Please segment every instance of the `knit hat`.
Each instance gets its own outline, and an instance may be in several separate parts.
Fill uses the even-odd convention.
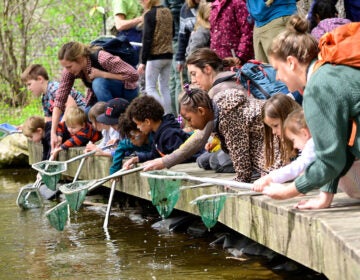
[[[118,123],[118,120],[121,114],[124,113],[129,103],[127,100],[120,98],[116,98],[107,102],[106,105],[105,113],[101,114],[95,118],[97,122],[109,125],[114,125]]]

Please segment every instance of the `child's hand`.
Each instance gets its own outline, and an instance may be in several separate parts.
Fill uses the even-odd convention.
[[[106,144],[106,146],[113,145],[117,143],[119,139],[110,139]]]
[[[265,186],[271,185],[269,184],[272,183],[272,179],[270,175],[265,175],[257,180],[253,183],[253,187],[252,189],[257,192],[262,192]]]
[[[211,143],[206,143],[205,146],[205,150],[209,152],[214,148],[214,145]]]
[[[97,146],[91,142],[89,142],[86,146],[84,150],[84,153],[87,153],[92,151],[98,148],[97,147]]]
[[[320,192],[319,197],[315,199],[303,200],[296,204],[295,207],[296,208],[303,210],[306,209],[318,209],[327,208],[330,206],[333,199],[334,195],[333,193],[324,192]]]
[[[128,169],[134,168],[133,167],[133,165],[139,162],[139,160],[137,156],[135,157],[133,157],[128,160],[123,164],[123,168]]]

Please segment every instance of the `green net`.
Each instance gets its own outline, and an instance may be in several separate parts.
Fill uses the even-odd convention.
[[[152,204],[156,207],[158,212],[163,219],[167,218],[171,213],[177,202],[179,198],[181,181],[180,179],[151,178],[151,174],[148,178],[148,182],[150,186],[150,190],[152,199]],[[153,172],[149,172],[157,175],[161,175],[161,171],[155,171]],[[167,171],[166,175],[168,176],[169,174]]]
[[[219,197],[215,197],[196,201],[202,220],[206,227],[210,230],[217,222],[220,213],[223,207],[226,200],[226,196],[217,196]]]
[[[24,209],[39,208],[43,206],[43,204],[41,196],[39,192],[38,188],[33,187],[29,188],[30,187],[26,187],[21,189],[17,199],[17,202],[18,206]]]
[[[43,162],[36,163],[31,166],[36,170],[39,171],[42,177],[42,180],[48,188],[54,191],[56,190],[57,184],[59,181],[61,177],[61,173],[65,171],[66,171],[67,167],[65,163],[64,162],[42,161]]]
[[[62,174],[58,174],[56,175],[50,176],[43,174],[42,175],[42,180],[45,184],[50,190],[55,191],[57,188],[57,183],[59,182],[61,175]]]
[[[90,180],[91,181],[87,180],[88,181],[79,181],[68,184],[63,185],[59,188],[62,193],[64,193],[66,199],[71,209],[77,212],[80,208],[85,199],[88,192],[89,187],[91,186],[94,181]]]
[[[47,217],[51,225],[52,226],[59,231],[63,231],[67,220],[68,218],[68,204],[66,203],[61,203],[56,206],[48,211],[46,214]]]

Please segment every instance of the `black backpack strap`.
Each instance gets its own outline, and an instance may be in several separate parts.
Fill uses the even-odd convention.
[[[220,78],[217,79],[217,81],[216,79],[212,85],[212,87],[216,86],[216,85],[225,81],[231,80],[231,79],[235,78],[236,74],[232,74],[232,75],[227,76]]]
[[[90,58],[92,67],[96,68],[103,71],[105,70],[100,64],[98,60],[99,51],[103,49],[101,48],[98,49],[93,52],[90,52],[90,56],[89,56]]]

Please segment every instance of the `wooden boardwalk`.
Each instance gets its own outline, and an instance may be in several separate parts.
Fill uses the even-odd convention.
[[[235,197],[227,198],[224,208],[220,214],[219,221],[229,227],[263,245],[285,256],[327,276],[329,279],[356,280],[360,279],[360,201],[348,198],[344,193],[338,193],[335,198],[331,208],[321,210],[305,211],[298,211],[292,207],[303,197],[282,201],[276,201],[262,195]],[[137,172],[123,177],[118,183],[117,190],[126,193],[149,200],[149,186],[146,179]],[[95,179],[107,176],[110,164],[110,159],[102,157],[92,157],[87,159],[80,175],[80,179]],[[190,189],[181,192],[176,208],[199,216],[197,207],[189,204],[190,201],[203,194],[222,192],[223,187],[213,187]],[[182,171],[194,176],[213,177],[230,179],[233,174],[218,174],[200,169],[194,164],[183,164],[170,169],[174,171]],[[30,145],[30,164],[41,160],[41,147],[36,145]],[[61,154],[59,160],[65,160],[81,153],[79,149],[73,149],[66,153]],[[68,170],[63,174],[70,177],[75,175],[78,163],[69,164]],[[314,192],[309,198],[316,196],[319,192]],[[193,182],[184,182],[185,184],[197,184]]]

